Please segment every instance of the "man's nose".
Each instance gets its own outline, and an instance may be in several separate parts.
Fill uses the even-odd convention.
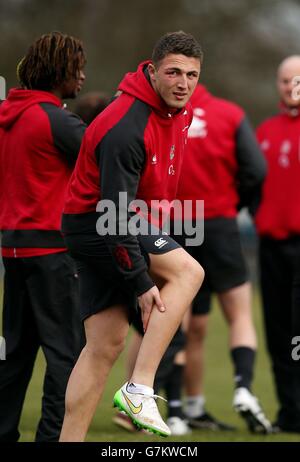
[[[187,78],[186,74],[181,74],[183,75],[180,75],[178,82],[178,87],[183,88],[187,88]]]

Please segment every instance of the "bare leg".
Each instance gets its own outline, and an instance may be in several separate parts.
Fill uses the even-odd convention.
[[[126,381],[130,379],[132,375],[139,350],[141,345],[142,340],[142,336],[134,329],[129,343],[127,356],[126,361]]]
[[[270,423],[265,416],[261,407],[255,396],[250,391],[253,374],[256,343],[256,335],[252,319],[251,306],[251,286],[249,282],[218,295],[219,297],[225,317],[229,325],[230,333],[229,341],[234,365],[235,383],[236,387],[233,399],[233,407],[242,417],[245,420],[250,431],[256,433],[270,433],[272,428]]]
[[[192,315],[187,335],[186,356],[185,381],[185,385],[186,393],[189,397],[203,395],[204,363],[204,342],[206,335],[209,316],[207,315]]]
[[[163,255],[149,255],[151,263],[150,266],[151,274],[155,281],[156,276],[165,281],[160,291],[160,295],[166,309],[165,313],[159,312],[156,308],[152,311],[148,327],[141,344],[136,363],[131,380],[133,382],[153,387],[154,377],[158,366],[165,351],[181,322],[193,299],[200,287],[204,277],[204,272],[201,266],[186,252],[182,249],[177,249]]]
[[[245,346],[256,349],[256,341],[255,330],[253,324],[251,310],[251,288],[249,282],[222,293],[218,297],[225,317],[229,325],[230,348]],[[188,396],[195,396],[203,394],[204,358],[204,340],[206,335],[208,320],[208,315],[194,315],[191,319],[187,335],[187,359],[185,377],[185,382],[186,392]]]
[[[239,286],[219,294],[219,300],[230,329],[229,338],[230,350],[236,347],[245,346],[254,349],[256,348],[256,336],[252,318],[251,299],[251,286],[248,282]]]
[[[61,434],[60,441],[70,441],[75,442],[84,441],[89,426],[96,409],[98,403],[102,395],[107,377],[115,361],[124,347],[124,343],[128,330],[128,317],[126,308],[122,306],[115,306],[109,308],[90,317],[85,322],[85,329],[87,342],[74,368],[70,377],[66,393],[66,405],[65,416]]]

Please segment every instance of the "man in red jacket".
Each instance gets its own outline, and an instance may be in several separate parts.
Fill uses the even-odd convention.
[[[19,437],[18,426],[26,391],[40,345],[46,358],[46,367],[41,419],[37,428],[36,441],[57,441],[63,420],[65,390],[70,373],[82,346],[82,333],[78,309],[78,282],[74,263],[67,252],[60,229],[66,187],[79,151],[85,126],[78,117],[63,109],[62,98],[76,98],[85,78],[83,71],[85,57],[81,42],[73,37],[54,32],[40,37],[31,46],[17,68],[21,88],[12,89],[0,108],[0,228],[2,232],[2,255],[5,269],[3,319],[3,335],[6,341],[6,361],[0,361],[0,441],[17,441]]]
[[[152,199],[170,201],[175,198],[187,134],[187,129],[191,121],[191,110],[187,103],[195,88],[199,77],[202,52],[194,37],[183,32],[168,33],[160,39],[154,49],[152,60],[141,63],[136,72],[127,74],[119,86],[120,96],[103,111],[87,129],[77,163],[69,185],[63,219],[63,227],[67,244],[79,266],[81,315],[84,320],[87,342],[71,375],[66,396],[66,413],[60,441],[83,441],[103,390],[108,373],[123,347],[130,320],[134,315],[137,299],[141,310],[145,333],[131,379],[115,394],[114,404],[127,414],[138,426],[163,436],[170,435],[170,430],[162,419],[156,406],[153,385],[155,373],[162,356],[203,279],[203,269],[178,244],[154,226],[159,223]],[[131,224],[140,216],[128,211],[134,199],[146,219],[140,225],[146,229],[140,233]],[[115,208],[116,217],[104,214],[105,207]],[[104,225],[108,220],[107,233]]]
[[[265,174],[265,162],[245,113],[240,107],[231,102],[214,96],[199,84],[191,100],[194,113],[193,122],[188,133],[188,146],[185,163],[181,175],[178,197],[183,200],[200,198],[204,200],[204,242],[199,246],[185,247],[189,252],[205,269],[206,277],[203,285],[193,302],[192,313],[187,338],[187,358],[185,381],[187,397],[185,411],[191,427],[230,430],[231,427],[218,421],[205,411],[203,391],[203,353],[212,293],[216,293],[229,328],[229,341],[231,355],[234,367],[235,387],[233,406],[245,419],[249,429],[254,432],[271,432],[271,426],[251,390],[256,348],[256,338],[251,311],[251,289],[248,273],[242,251],[237,223],[238,209],[249,204],[260,188]],[[195,221],[200,218],[193,209],[191,218]]]
[[[300,126],[300,103],[295,86],[294,78],[300,75],[300,56],[292,56],[285,59],[279,66],[277,76],[277,86],[280,99],[280,112],[262,123],[257,130],[257,136],[268,163],[268,173],[264,184],[261,203],[256,216],[256,225],[260,240],[260,255],[261,283],[267,343],[272,362],[275,384],[280,407],[278,413],[275,429],[288,432],[300,432],[300,370],[299,363],[292,358],[293,321],[292,316],[292,290],[300,256],[300,190],[299,186],[300,170],[300,146],[299,142]]]
[[[204,242],[187,244],[187,235],[174,235],[174,239],[182,245],[203,267],[206,274],[204,282],[193,303],[192,312],[187,338],[187,363],[185,373],[185,380],[187,396],[185,412],[189,424],[192,428],[219,430],[233,430],[233,427],[217,420],[205,410],[203,391],[203,368],[204,342],[207,329],[212,293],[216,293],[228,323],[230,331],[230,348],[235,371],[236,389],[234,395],[234,407],[246,420],[250,430],[256,432],[270,432],[271,425],[264,415],[260,406],[251,391],[256,345],[256,337],[251,315],[250,286],[247,269],[242,252],[236,218],[238,208],[247,205],[260,188],[265,174],[265,162],[253,132],[243,110],[235,104],[212,95],[203,85],[199,84],[191,97],[194,116],[193,121],[188,131],[188,141],[177,196],[182,202],[190,200],[194,204],[197,199],[204,200]],[[173,434],[186,434],[189,430],[181,406],[182,351],[185,345],[179,331],[168,348],[166,357],[159,367],[156,379],[156,385],[161,384],[166,387],[166,393],[169,398],[169,418],[167,422]],[[195,223],[202,220],[203,211],[193,208],[190,215],[185,214],[183,224],[190,222]],[[141,336],[137,334],[132,337],[130,352],[134,352]],[[115,422],[128,428],[128,422],[120,415],[116,415]],[[143,334],[138,323],[134,322],[138,333]],[[130,354],[128,365],[133,362]]]

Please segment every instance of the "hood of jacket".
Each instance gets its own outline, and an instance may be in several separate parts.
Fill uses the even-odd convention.
[[[0,127],[6,130],[10,128],[27,109],[33,105],[41,103],[51,103],[57,106],[62,106],[62,102],[58,97],[51,93],[43,91],[37,90],[26,90],[18,88],[14,88],[9,91],[7,99],[0,105]]]
[[[198,84],[195,89],[190,101],[192,106],[193,106],[193,101],[194,99],[198,101],[196,102],[199,103],[204,106],[211,101],[214,97],[206,88],[204,85],[200,84]]]
[[[147,65],[152,62],[149,60],[141,63],[138,67],[137,72],[130,72],[126,74],[121,82],[118,87],[118,90],[124,93],[126,93],[144,102],[150,106],[156,111],[160,113],[163,117],[169,117],[169,114],[174,112],[166,105],[164,101],[155,91],[147,77]],[[182,108],[182,109],[174,114],[179,114],[186,108]]]

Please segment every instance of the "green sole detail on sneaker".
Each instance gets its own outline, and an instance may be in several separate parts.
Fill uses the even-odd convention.
[[[113,401],[113,406],[118,408],[122,411],[126,412],[127,415],[126,409],[123,409],[122,404],[122,397],[121,390],[118,390],[114,396]]]
[[[143,423],[132,417],[125,407],[122,402],[121,395],[121,391],[119,390],[115,395],[113,401],[113,406],[126,413],[137,427],[137,428],[146,430],[157,435],[162,437],[166,437],[169,436],[169,435]]]

